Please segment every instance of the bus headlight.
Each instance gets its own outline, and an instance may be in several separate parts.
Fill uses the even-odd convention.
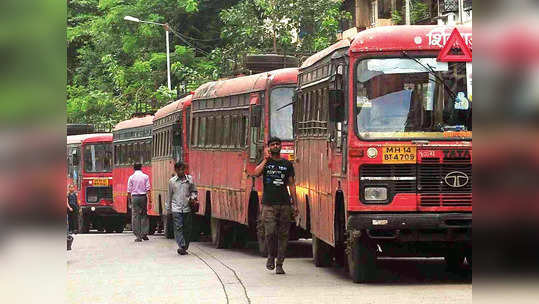
[[[370,158],[375,158],[378,154],[378,150],[375,148],[373,147],[371,147],[367,149],[367,156]]]
[[[366,201],[383,201],[387,200],[387,188],[383,187],[366,187],[364,191],[364,197]]]

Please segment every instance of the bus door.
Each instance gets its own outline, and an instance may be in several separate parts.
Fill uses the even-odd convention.
[[[337,189],[337,194],[333,202],[335,204],[333,213],[335,218],[332,233],[329,235],[334,236],[334,243],[336,248],[343,248],[345,241],[345,220],[345,206],[344,193],[341,185],[345,183],[346,170],[347,164],[346,160],[348,151],[346,131],[347,127],[346,114],[346,98],[348,90],[348,72],[348,59],[345,54],[339,54],[337,53],[332,56],[331,63],[331,74],[328,89],[328,103],[329,119],[328,132],[329,130],[328,144],[330,152],[329,160],[330,164],[331,180],[331,186],[329,193],[334,193],[334,189]],[[341,260],[344,257],[336,257]]]

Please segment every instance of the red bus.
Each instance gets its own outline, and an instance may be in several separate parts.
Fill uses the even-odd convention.
[[[127,182],[130,175],[133,174],[133,166],[136,162],[142,164],[142,171],[151,177],[152,170],[151,169],[152,125],[153,115],[143,115],[118,123],[113,130],[113,139],[114,161],[112,174],[113,178],[113,203],[112,208],[119,214],[124,215],[117,220],[119,220],[118,227],[125,227],[125,221],[130,221],[131,210],[127,195]],[[148,199],[148,204],[147,213],[150,217],[150,234],[154,233],[158,220],[158,213],[152,209],[151,196]]]
[[[357,283],[376,279],[377,256],[444,256],[449,266],[461,267],[466,258],[471,265],[472,187],[471,58],[472,28],[467,26],[457,27],[456,37],[451,36],[455,27],[435,26],[389,26],[370,29],[358,33],[352,41],[341,41],[307,59],[302,66],[298,78],[298,98],[294,106],[294,123],[296,138],[296,181],[302,227],[311,231],[313,238],[313,258],[316,266],[328,266],[334,258],[337,264],[346,265],[353,280]],[[441,55],[447,49],[451,56]]]
[[[92,134],[68,136],[67,142],[68,156],[68,183],[72,183],[76,186],[80,208],[79,223],[79,232],[86,233],[92,228],[102,231],[111,232],[120,228],[116,226],[116,220],[117,214],[112,207],[112,134],[108,133],[102,134]]]
[[[298,68],[288,68],[237,78],[206,83],[196,90],[192,100],[189,166],[198,188],[200,205],[199,215],[211,216],[211,232],[213,244],[218,248],[242,246],[250,237],[256,239],[259,209],[259,199],[262,189],[262,182],[248,175],[261,160],[265,144],[270,136],[276,136],[282,139],[282,155],[289,159],[293,159],[292,101],[296,85]],[[264,251],[263,238],[259,237],[260,250]]]
[[[187,163],[189,159],[187,142],[191,103],[192,95],[190,94],[159,109],[154,115],[152,128],[153,144],[151,164],[153,173],[152,178],[152,204],[151,208],[155,215],[161,216],[166,238],[174,238],[172,221],[165,209],[165,204],[168,197],[168,181],[174,174],[174,163],[181,160]]]

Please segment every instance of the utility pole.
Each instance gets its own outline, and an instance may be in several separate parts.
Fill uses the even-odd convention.
[[[410,0],[405,0],[405,23],[406,25],[410,25],[411,24],[410,15]]]

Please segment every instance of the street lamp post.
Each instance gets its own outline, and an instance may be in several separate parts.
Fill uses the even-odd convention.
[[[126,16],[125,15],[124,20],[129,21],[140,23],[145,23],[158,25],[162,26],[165,30],[166,34],[166,43],[167,65],[167,77],[168,89],[170,92],[171,88],[170,65],[170,57],[169,36],[169,25],[166,23],[159,23],[148,21],[144,21],[134,17],[130,16]]]

